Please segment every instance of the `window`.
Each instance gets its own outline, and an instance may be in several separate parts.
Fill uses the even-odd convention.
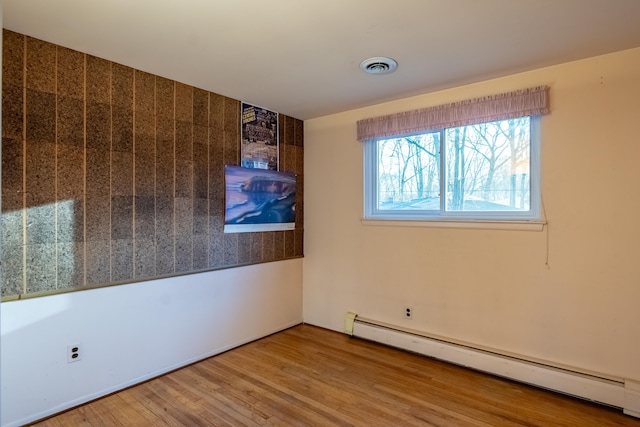
[[[540,222],[539,167],[539,117],[550,112],[547,85],[410,111],[360,120],[357,124],[357,139],[365,144],[365,219],[399,219],[444,221],[527,222],[526,228]]]
[[[539,219],[539,164],[538,117],[525,116],[520,117],[428,131],[400,137],[382,138],[365,141],[365,219],[457,220],[487,220],[522,221]]]

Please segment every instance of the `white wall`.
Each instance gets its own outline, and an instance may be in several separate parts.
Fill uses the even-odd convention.
[[[622,378],[640,380],[640,341],[637,334],[640,321],[640,223],[637,216],[640,209],[640,49],[635,49],[342,113],[305,121],[305,209],[304,322],[340,331],[345,313],[352,310],[362,316],[545,361]],[[542,119],[542,191],[548,226],[543,232],[374,226],[361,224],[363,176],[361,144],[356,141],[356,120],[530,87],[549,84],[552,113]],[[404,305],[413,306],[413,320],[403,319]]]
[[[0,322],[1,330],[1,418],[3,426],[16,426],[32,421],[190,363],[302,322],[302,258],[256,265],[131,284],[3,303]],[[67,364],[67,344],[81,342],[82,361]]]

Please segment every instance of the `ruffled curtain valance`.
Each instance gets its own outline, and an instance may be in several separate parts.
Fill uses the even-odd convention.
[[[360,120],[357,124],[357,140],[364,141],[414,134],[438,129],[468,125],[533,115],[544,115],[549,113],[549,89],[546,85],[526,89],[447,104],[394,114]]]

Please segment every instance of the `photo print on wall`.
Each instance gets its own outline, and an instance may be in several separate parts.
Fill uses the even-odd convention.
[[[224,233],[294,230],[295,226],[296,174],[263,169],[247,168],[232,166],[225,166],[225,177],[226,199]]]
[[[246,168],[276,170],[279,170],[279,160],[278,113],[259,107],[242,102],[241,105],[241,166]]]

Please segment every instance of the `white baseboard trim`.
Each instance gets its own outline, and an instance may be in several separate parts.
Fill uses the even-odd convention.
[[[625,382],[625,400],[623,408],[625,414],[639,418],[640,418],[640,382],[626,379]]]
[[[448,341],[373,320],[361,318],[349,312],[345,318],[345,332],[350,335],[381,343],[466,367],[547,389],[622,409],[625,414],[640,418],[640,382],[612,378],[605,375],[587,374],[569,369],[557,367],[483,349]]]

